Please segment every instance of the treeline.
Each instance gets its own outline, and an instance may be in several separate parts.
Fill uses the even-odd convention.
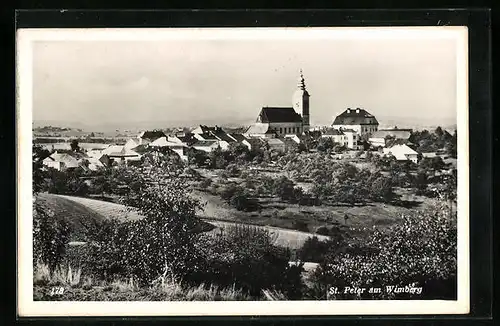
[[[409,139],[410,142],[416,145],[416,150],[419,152],[436,152],[441,151],[447,154],[451,157],[456,158],[457,156],[457,134],[456,130],[451,134],[447,131],[442,129],[441,127],[437,127],[433,132],[427,130],[417,131],[413,131]]]

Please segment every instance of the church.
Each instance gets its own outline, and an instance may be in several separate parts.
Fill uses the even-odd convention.
[[[301,69],[297,88],[292,97],[292,107],[262,107],[255,123],[246,130],[245,134],[250,137],[269,138],[282,137],[288,135],[299,135],[309,130],[310,125],[309,104],[310,95],[306,88],[303,74]]]

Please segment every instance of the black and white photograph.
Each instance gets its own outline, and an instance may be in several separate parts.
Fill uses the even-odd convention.
[[[20,313],[41,316],[72,315],[178,315],[281,314],[300,315],[468,313],[469,309],[467,31],[464,27],[311,28],[264,28],[54,29],[18,31],[18,148],[21,164],[18,225],[18,272]]]

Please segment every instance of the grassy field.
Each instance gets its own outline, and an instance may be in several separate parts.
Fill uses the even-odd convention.
[[[238,211],[217,196],[197,190],[194,195],[206,204],[202,217],[249,224],[277,227],[284,229],[295,229],[297,221],[306,222],[309,232],[315,233],[318,228],[324,226],[343,226],[356,229],[372,229],[373,227],[384,228],[400,221],[402,215],[416,209],[422,209],[431,204],[430,199],[407,194],[403,197],[412,202],[412,207],[403,207],[379,203],[372,203],[361,206],[331,206],[327,205],[317,206],[301,206],[270,199],[261,200],[262,208],[261,212],[246,212]]]
[[[37,200],[45,211],[52,211],[57,219],[64,219],[69,222],[70,226],[73,231],[71,235],[71,241],[74,242],[82,241],[84,238],[83,232],[85,223],[92,221],[100,221],[106,218],[94,210],[86,206],[68,199],[62,196],[58,196],[50,194],[41,193],[37,195]]]
[[[76,236],[71,238],[72,241],[82,241],[81,231],[86,220],[91,219],[99,220],[106,218],[115,218],[120,220],[141,218],[137,212],[127,210],[125,206],[109,202],[86,198],[48,194],[39,194],[39,200],[42,200],[44,206],[54,211],[57,215],[68,219],[76,231]],[[274,227],[259,226],[269,231],[276,245],[287,247],[294,249],[300,248],[305,241],[314,235],[309,233],[286,229],[282,229]],[[206,213],[200,212],[201,217],[211,224],[217,227],[210,232],[216,234],[222,230],[236,224],[237,220],[231,220],[226,214],[227,221],[213,220],[212,216],[217,217],[225,208],[221,202],[214,202],[207,206]],[[317,235],[321,239],[327,239],[328,237]],[[230,214],[231,210],[230,207],[225,213]]]

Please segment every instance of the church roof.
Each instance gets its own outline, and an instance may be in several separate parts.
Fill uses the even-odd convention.
[[[262,123],[268,123],[291,122],[302,122],[302,117],[294,111],[293,107],[263,107],[259,115]]]
[[[332,125],[366,125],[364,124],[378,125],[378,122],[374,116],[365,110],[358,108],[354,109],[348,108],[342,113],[336,117]]]

